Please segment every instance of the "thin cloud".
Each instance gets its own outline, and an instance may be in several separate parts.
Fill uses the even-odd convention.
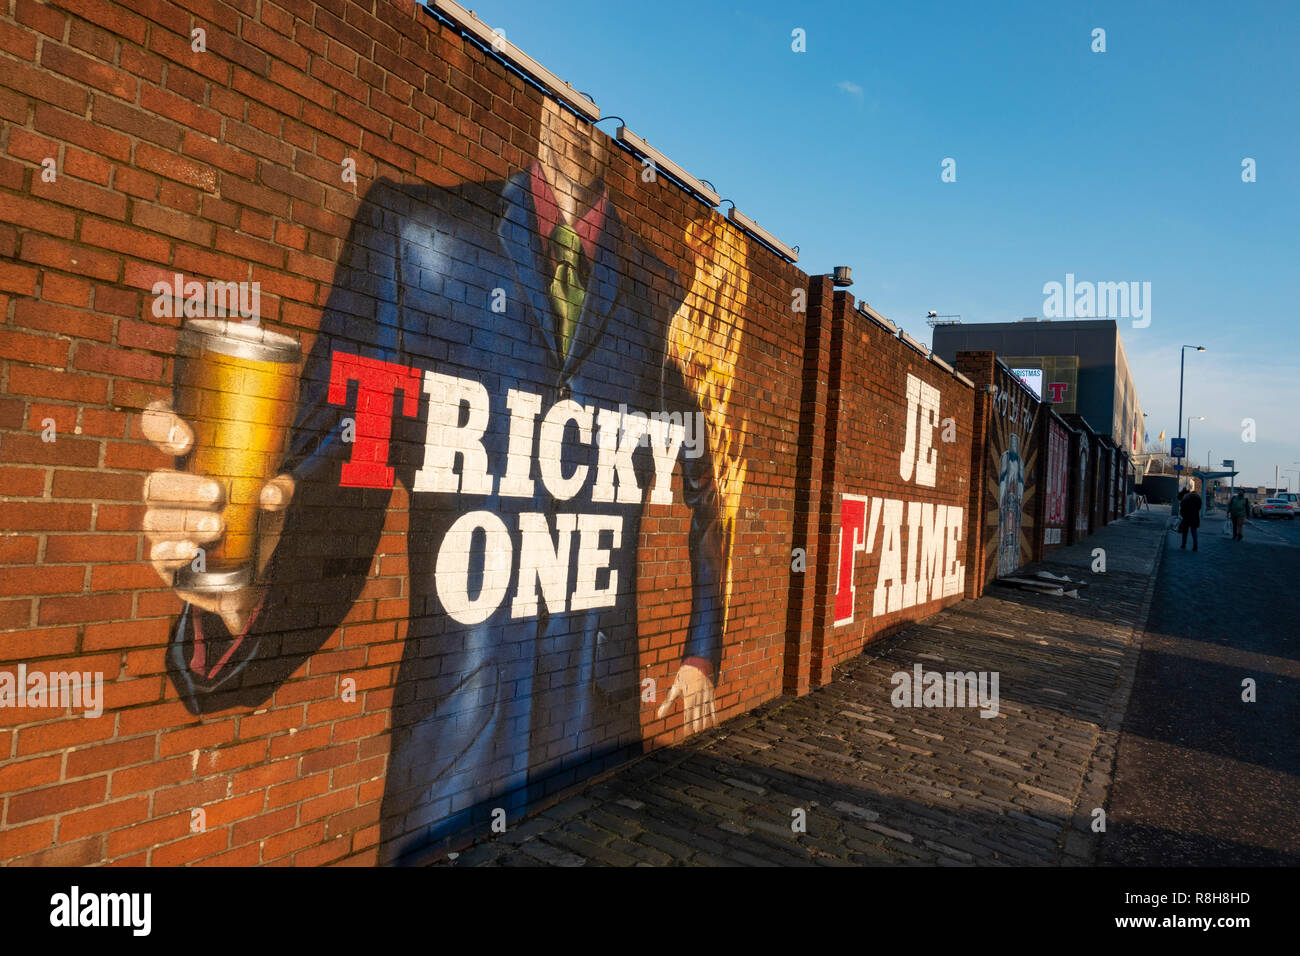
[[[836,84],[837,89],[861,101],[864,97],[864,89],[859,85],[850,81],[846,80]]]

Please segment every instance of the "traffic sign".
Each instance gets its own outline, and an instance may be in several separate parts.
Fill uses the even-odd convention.
[[[1172,438],[1170,441],[1170,453],[1172,458],[1184,458],[1186,455],[1186,438]]]

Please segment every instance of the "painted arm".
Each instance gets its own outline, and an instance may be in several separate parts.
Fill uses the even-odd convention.
[[[678,698],[682,698],[686,733],[694,733],[716,723],[715,690],[720,672],[723,636],[722,572],[723,536],[718,495],[706,429],[698,404],[675,362],[669,362],[665,371],[664,397],[667,407],[681,409],[692,418],[682,420],[696,440],[693,446],[683,443],[680,455],[684,501],[692,511],[688,538],[692,575],[692,605],[682,662],[667,696],[657,713],[660,718],[667,716]]]
[[[682,408],[688,436],[694,435],[697,440],[693,448],[684,441],[680,453],[684,502],[692,510],[688,538],[692,575],[692,609],[683,659],[706,662],[711,669],[710,678],[715,681],[720,670],[723,638],[722,625],[724,617],[722,601],[723,539],[720,504],[708,434],[698,402],[687,387],[677,366],[673,363],[666,378],[665,396],[671,407]]]
[[[345,440],[345,430],[358,430],[358,384],[350,380],[336,353],[361,354],[373,361],[399,362],[391,314],[399,292],[393,269],[397,239],[381,222],[385,203],[376,201],[376,194],[389,195],[391,188],[381,183],[372,189],[355,217],[317,337],[301,375],[297,413],[283,469],[292,479],[283,530],[259,586],[260,598],[242,620],[187,604],[175,625],[167,654],[170,677],[187,709],[196,714],[262,703],[327,640],[350,610],[367,579],[391,495],[391,484],[386,488],[339,486],[343,467],[351,458],[356,443]],[[419,404],[417,393],[398,397],[396,408]]]

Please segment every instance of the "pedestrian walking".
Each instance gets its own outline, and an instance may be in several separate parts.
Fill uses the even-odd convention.
[[[1243,535],[1244,522],[1249,513],[1249,504],[1242,491],[1238,490],[1235,496],[1228,502],[1228,511],[1232,526],[1232,536],[1234,540],[1244,540]]]
[[[1179,495],[1180,501],[1179,509],[1181,517],[1180,529],[1182,538],[1181,549],[1186,549],[1188,532],[1192,533],[1193,551],[1198,550],[1198,530],[1200,522],[1200,513],[1203,502],[1201,496],[1194,491],[1188,491]]]

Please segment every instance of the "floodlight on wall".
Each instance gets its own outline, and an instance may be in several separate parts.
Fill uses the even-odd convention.
[[[929,356],[929,360],[933,363],[938,365],[950,373],[955,373],[955,369],[947,362],[931,349]]]
[[[898,334],[898,338],[923,355],[928,357],[929,353],[929,349],[922,343],[910,335],[900,328]]]
[[[835,266],[833,272],[833,285],[838,288],[844,288],[852,285],[853,281],[850,266]]]
[[[798,262],[798,250],[782,242],[762,227],[755,221],[741,213],[734,206],[728,210],[728,218],[737,226],[755,236],[792,262]]]
[[[505,38],[504,33],[493,30],[472,12],[453,0],[427,0],[427,5],[462,30],[505,59],[554,96],[594,123],[600,119],[600,109],[590,98],[579,92]]]
[[[720,195],[699,179],[689,174],[681,167],[627,128],[624,124],[617,128],[615,138],[635,153],[652,161],[656,168],[664,171],[708,202],[709,206],[717,206],[721,201]]]
[[[856,307],[858,312],[871,320],[889,332],[890,335],[896,335],[899,330],[898,326],[874,310],[865,300],[860,300]]]

